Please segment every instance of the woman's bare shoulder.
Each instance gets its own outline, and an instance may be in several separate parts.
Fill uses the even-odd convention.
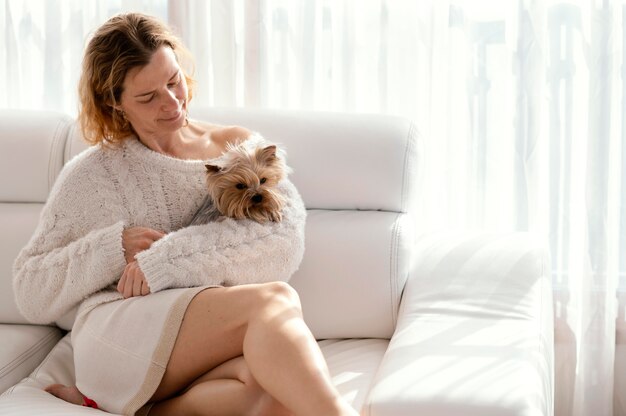
[[[224,145],[228,144],[232,144],[234,145],[246,141],[252,133],[249,129],[241,126],[221,126],[215,130],[211,133],[211,137],[213,141]]]
[[[227,143],[236,144],[245,141],[252,133],[252,131],[244,127],[236,125],[221,125],[197,121],[196,126],[209,134],[211,141],[216,144],[225,146]]]

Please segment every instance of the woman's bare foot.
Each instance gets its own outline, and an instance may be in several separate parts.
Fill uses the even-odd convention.
[[[72,403],[78,405],[83,405],[85,402],[85,396],[80,392],[76,386],[67,386],[60,384],[54,384],[47,386],[44,390],[49,393],[67,402]]]

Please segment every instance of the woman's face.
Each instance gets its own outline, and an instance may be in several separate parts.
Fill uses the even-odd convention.
[[[176,131],[182,127],[185,123],[188,90],[185,77],[171,48],[164,46],[155,51],[150,61],[147,65],[129,70],[124,81],[120,104],[121,109],[125,112],[126,117],[140,137],[146,135],[161,135]]]

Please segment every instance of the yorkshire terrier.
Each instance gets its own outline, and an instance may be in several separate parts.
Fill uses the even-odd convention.
[[[206,181],[208,194],[203,203],[189,225],[203,224],[213,221],[218,221],[226,217],[237,219],[248,218],[263,224],[267,221],[279,222],[282,218],[281,212],[285,201],[283,196],[276,187],[279,182],[288,175],[289,169],[286,165],[281,151],[273,144],[269,144],[256,136],[236,145],[229,144],[224,154],[212,164],[207,164]]]

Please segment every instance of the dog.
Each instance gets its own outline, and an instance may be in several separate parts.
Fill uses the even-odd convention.
[[[204,224],[213,221],[219,221],[225,218],[242,219],[246,218],[262,223],[269,221],[278,222],[282,220],[282,210],[285,200],[283,196],[277,188],[277,184],[290,173],[284,159],[284,152],[275,145],[267,142],[259,137],[253,137],[238,144],[229,144],[221,157],[206,165],[206,174],[207,196],[202,205],[193,217],[190,225]]]

